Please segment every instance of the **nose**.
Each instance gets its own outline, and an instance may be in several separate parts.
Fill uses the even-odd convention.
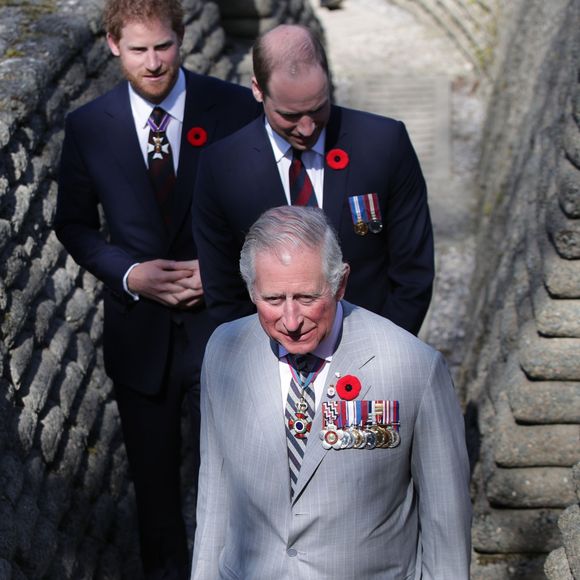
[[[303,320],[299,309],[299,305],[295,301],[291,300],[285,300],[284,307],[282,317],[284,326],[288,332],[294,332],[298,331],[301,325]]]
[[[316,125],[313,119],[309,116],[303,116],[300,120],[297,127],[298,132],[301,136],[305,137],[309,137],[314,133]]]
[[[160,60],[159,56],[155,50],[151,50],[147,52],[146,59],[146,66],[149,71],[155,71],[159,69],[160,65]]]

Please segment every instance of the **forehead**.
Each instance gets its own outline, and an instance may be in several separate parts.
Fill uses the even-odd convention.
[[[154,17],[146,19],[131,19],[124,23],[121,29],[121,39],[126,41],[145,42],[155,41],[160,39],[170,37],[175,35],[169,20]]]
[[[269,98],[277,104],[300,109],[322,104],[329,97],[329,88],[327,76],[319,65],[302,66],[294,71],[279,67],[273,70],[268,85]]]
[[[257,253],[255,260],[255,288],[260,293],[267,293],[290,294],[321,291],[326,284],[323,268],[321,251],[308,248],[299,248],[292,250],[268,250]]]

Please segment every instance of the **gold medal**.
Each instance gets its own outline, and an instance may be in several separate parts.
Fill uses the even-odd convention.
[[[363,236],[367,234],[368,232],[368,227],[366,223],[364,223],[361,219],[354,224],[354,230],[357,235]]]
[[[385,440],[385,436],[382,429],[378,426],[374,425],[370,427],[370,430],[375,434],[376,438],[376,447],[380,447],[379,448],[383,447]]]
[[[391,434],[389,430],[382,426],[380,428],[383,434],[384,438],[384,440],[381,446],[383,448],[389,448],[391,444],[392,439],[391,438]]]

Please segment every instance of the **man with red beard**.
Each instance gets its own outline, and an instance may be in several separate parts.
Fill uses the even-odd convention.
[[[191,231],[191,203],[199,153],[207,145],[239,129],[260,112],[249,90],[212,78],[193,74],[180,67],[180,49],[184,32],[182,8],[178,0],[108,0],[104,16],[109,48],[119,61],[126,80],[102,96],[73,112],[67,117],[61,164],[57,212],[55,223],[56,234],[77,263],[97,277],[104,284],[104,355],[106,371],[113,381],[137,502],[142,559],[146,578],[188,578],[188,552],[180,499],[181,407],[186,399],[192,415],[195,451],[198,455],[199,409],[199,375],[204,347],[213,327],[207,315],[196,250]],[[106,234],[101,226],[99,205],[107,223]]]

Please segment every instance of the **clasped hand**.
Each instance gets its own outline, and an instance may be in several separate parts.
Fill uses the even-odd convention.
[[[203,299],[203,291],[198,260],[178,261],[157,259],[139,264],[132,269],[127,278],[127,284],[130,291],[170,307],[182,309],[190,309],[201,303]]]

